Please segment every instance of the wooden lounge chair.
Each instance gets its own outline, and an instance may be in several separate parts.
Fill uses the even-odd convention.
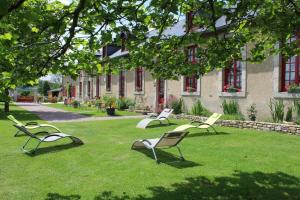
[[[48,124],[40,124],[36,122],[29,122],[25,124],[24,124],[16,119],[13,115],[10,115],[6,117],[17,125],[23,126],[27,129],[34,129],[47,127],[48,128],[52,128],[57,132],[61,132],[58,128],[52,125]],[[23,131],[18,130],[15,134],[14,136],[16,137],[18,134],[22,132]]]
[[[25,152],[34,154],[42,142],[52,142],[65,138],[69,138],[73,141],[72,142],[80,145],[84,143],[78,138],[64,133],[58,132],[60,133],[52,133],[43,137],[38,137],[37,135],[40,133],[44,133],[44,131],[39,132],[34,134],[29,131],[29,130],[25,128],[25,126],[20,125],[16,124],[14,126],[22,132],[29,136],[28,140],[25,143],[22,147],[21,149]],[[27,144],[28,144],[31,139],[34,139],[38,141],[37,145],[33,149],[29,150],[26,149]]]
[[[209,128],[212,128],[215,133],[217,133],[217,132],[213,126],[216,121],[222,116],[222,114],[214,113],[204,122],[200,122],[196,121],[191,122],[191,124],[188,124],[182,125],[174,129],[173,131],[184,131],[191,128],[206,129],[209,133]],[[192,125],[194,124],[199,124],[197,125]]]
[[[184,160],[184,158],[178,145],[184,138],[188,133],[189,132],[183,131],[171,131],[173,132],[168,132],[164,134],[161,138],[149,139],[144,139],[135,141],[132,146],[131,149],[135,150],[144,148],[151,149],[155,160],[159,164],[158,159],[156,154],[155,149],[160,148],[168,148],[175,147],[178,149],[180,156],[181,160]]]
[[[161,125],[163,121],[167,121],[168,124],[170,124],[169,120],[168,119],[168,118],[173,111],[173,109],[166,109],[168,108],[164,109],[157,117],[151,117],[150,115],[150,118],[146,118],[142,120],[138,123],[136,127],[138,128],[142,128],[145,129],[150,123],[154,121],[159,121]]]

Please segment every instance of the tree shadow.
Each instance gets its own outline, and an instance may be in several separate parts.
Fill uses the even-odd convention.
[[[223,132],[216,132],[218,133],[210,132],[191,132],[186,136],[189,137],[196,137],[209,136],[213,136],[224,135],[228,135],[231,133]]]
[[[129,198],[127,194],[119,195],[115,195],[111,192],[105,191],[95,197],[95,200],[125,200],[129,199],[136,200],[155,200],[159,199],[164,200],[181,200],[186,199],[190,200],[213,199],[220,199],[229,200],[233,199],[244,200],[281,200],[285,199],[292,200],[300,200],[300,180],[298,177],[292,176],[282,172],[269,173],[257,172],[250,173],[246,172],[236,171],[231,176],[219,177],[212,179],[202,176],[186,178],[185,180],[180,183],[175,183],[168,187],[157,186],[148,188],[152,194],[150,197],[142,194],[135,197],[131,197]]]
[[[35,114],[25,110],[15,110],[11,109],[9,113],[0,112],[0,119],[3,120],[7,120],[8,122],[7,116],[9,115],[13,115],[17,120],[24,121],[36,121],[41,119]]]
[[[47,200],[77,200],[81,199],[81,196],[79,195],[74,194],[68,195],[61,195],[57,193],[48,193],[46,198],[44,199]]]
[[[72,143],[57,145],[53,146],[43,147],[38,148],[36,152],[34,154],[32,153],[26,153],[26,155],[28,155],[32,157],[33,157],[44,154],[50,153],[54,153],[65,150],[73,148],[79,147],[83,144],[77,144],[73,142],[70,142]]]
[[[201,165],[192,161],[184,160],[184,161],[179,158],[179,157],[172,154],[168,152],[164,151],[160,149],[156,149],[156,153],[159,161],[159,163],[166,164],[173,167],[180,169],[194,167],[201,166]],[[145,149],[136,149],[135,151],[142,153],[153,160],[153,162],[155,162],[154,157],[151,150]]]

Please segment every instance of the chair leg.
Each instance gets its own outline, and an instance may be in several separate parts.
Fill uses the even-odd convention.
[[[31,136],[24,144],[21,149],[23,149],[21,150],[27,152],[29,151],[25,149],[25,148],[31,139]]]
[[[35,149],[30,152],[33,154],[35,154],[36,151],[42,142],[43,141],[39,141],[39,142],[35,148],[33,148]]]
[[[153,152],[154,158],[157,163],[159,163],[157,158],[156,153],[154,149],[155,148],[151,148],[152,152]]]
[[[213,126],[209,126],[214,130],[215,134],[219,134],[218,133]]]
[[[18,136],[21,131],[17,131],[14,136],[14,137]]]
[[[179,147],[179,146],[176,145],[176,149],[177,148],[180,155],[180,159],[184,161],[185,160],[181,151]]]

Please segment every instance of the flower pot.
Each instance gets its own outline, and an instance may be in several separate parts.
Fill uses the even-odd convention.
[[[78,108],[78,104],[73,104],[73,108]]]
[[[116,115],[115,114],[115,108],[106,108],[107,115],[112,116]]]

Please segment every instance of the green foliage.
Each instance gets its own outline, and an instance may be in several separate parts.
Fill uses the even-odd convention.
[[[169,107],[173,109],[173,113],[176,114],[180,114],[184,111],[183,110],[184,105],[183,100],[182,98],[178,99],[175,96],[171,95],[170,96],[168,99],[168,103],[167,101],[168,108]]]
[[[273,122],[277,123],[282,122],[283,122],[284,116],[284,110],[285,106],[283,102],[283,100],[274,100],[270,99],[269,106],[269,107],[271,114]]]
[[[288,107],[288,110],[287,111],[285,120],[288,122],[292,122],[293,120],[293,107]]]
[[[295,122],[296,124],[300,124],[300,100],[296,99],[295,99],[293,104],[296,115],[296,116],[295,119],[296,117]]]
[[[223,112],[226,115],[238,115],[240,114],[238,102],[234,100],[228,100],[230,101],[223,100],[222,104]]]
[[[203,116],[210,116],[211,114],[212,113],[208,111],[202,104],[200,100],[197,100],[193,105],[191,109],[191,111],[192,115]]]
[[[30,91],[23,91],[19,94],[22,96],[29,96],[30,95]]]
[[[103,103],[104,103],[106,108],[115,108],[116,104],[116,98],[112,96],[104,96],[102,97]]]
[[[243,115],[241,114],[237,114],[231,115],[225,114],[223,115],[222,115],[220,119],[225,120],[245,120]]]
[[[116,103],[117,109],[122,110],[128,109],[130,106],[134,106],[135,105],[134,101],[128,98],[123,98],[125,97],[121,98],[120,98],[116,100]]]
[[[251,121],[255,121],[256,119],[257,112],[256,107],[255,103],[254,105],[253,103],[247,111],[248,113],[248,117]]]
[[[51,88],[50,89],[50,85],[48,81],[45,81],[43,85],[42,94],[42,95],[47,96],[48,96],[48,92]]]

